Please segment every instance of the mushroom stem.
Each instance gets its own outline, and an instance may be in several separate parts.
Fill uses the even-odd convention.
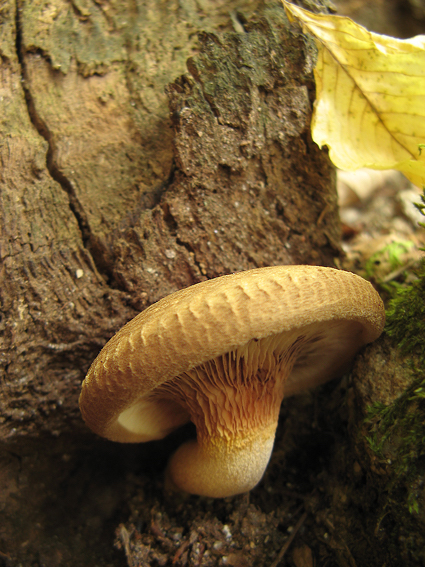
[[[188,493],[217,498],[221,498],[247,492],[257,485],[260,481],[268,464],[273,447],[277,422],[262,429],[251,432],[249,436],[230,439],[223,437],[204,438],[198,441],[192,440],[185,443],[177,449],[170,459],[166,473],[169,483]]]

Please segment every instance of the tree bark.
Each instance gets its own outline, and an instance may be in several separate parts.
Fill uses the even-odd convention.
[[[0,8],[1,131],[0,210],[1,217],[0,422],[0,564],[85,565],[122,565],[125,557],[112,553],[113,529],[126,518],[129,471],[135,471],[134,459],[140,450],[154,477],[161,474],[168,441],[160,449],[119,447],[90,436],[79,415],[78,398],[81,381],[100,348],[127,321],[150,304],[173,291],[208,278],[260,266],[297,263],[332,265],[341,254],[334,172],[326,155],[311,142],[309,126],[314,98],[313,66],[316,49],[297,29],[289,27],[281,4],[251,0],[115,0],[7,0]]]
[[[326,156],[310,141],[309,126],[314,88],[311,74],[315,50],[299,32],[289,29],[281,5],[271,5],[251,23],[243,16],[263,7],[261,2],[187,2],[167,1],[112,2],[19,0],[3,7],[2,47],[1,242],[2,265],[1,298],[2,302],[0,434],[5,439],[49,430],[57,433],[82,427],[77,402],[80,383],[93,357],[109,337],[137,312],[168,293],[207,278],[264,265],[296,263],[332,264],[339,253],[339,231],[333,173]],[[229,31],[225,36],[211,30]]]

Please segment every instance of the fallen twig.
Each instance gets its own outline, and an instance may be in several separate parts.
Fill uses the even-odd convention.
[[[281,549],[279,553],[276,558],[270,566],[271,567],[277,567],[292,543],[296,535],[302,526],[306,519],[308,514],[304,512],[298,521],[291,533],[289,537]]]

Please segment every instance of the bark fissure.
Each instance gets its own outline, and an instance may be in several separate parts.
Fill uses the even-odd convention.
[[[197,259],[196,255],[196,251],[190,242],[186,242],[179,238],[176,239],[176,244],[181,247],[188,251],[189,255],[191,255],[194,264],[197,268],[198,269],[200,274],[205,275],[205,266]]]
[[[29,119],[37,131],[48,144],[48,148],[46,156],[46,168],[50,175],[61,187],[67,193],[69,200],[69,207],[76,220],[81,233],[84,246],[88,249],[88,244],[91,238],[91,233],[87,218],[82,206],[77,197],[75,189],[73,184],[60,169],[56,162],[57,149],[52,134],[47,125],[37,111],[36,105],[30,87],[30,83],[27,70],[25,58],[25,49],[23,45],[23,34],[21,17],[22,9],[22,0],[17,0],[16,7],[16,52],[21,74],[21,81],[28,112]],[[93,259],[96,265],[96,258]],[[45,57],[43,53],[40,54]]]

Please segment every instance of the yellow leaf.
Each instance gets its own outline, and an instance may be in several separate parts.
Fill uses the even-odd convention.
[[[303,29],[314,37],[318,50],[318,59],[315,70],[316,90],[316,100],[312,123],[312,138],[320,147],[328,145],[330,158],[337,167],[344,170],[353,170],[363,167],[378,169],[399,169],[417,186],[425,185],[425,151],[421,151],[425,138],[425,36],[417,36],[406,41],[373,33],[345,17],[313,14],[283,0],[284,7],[290,21],[296,20],[302,25]]]

